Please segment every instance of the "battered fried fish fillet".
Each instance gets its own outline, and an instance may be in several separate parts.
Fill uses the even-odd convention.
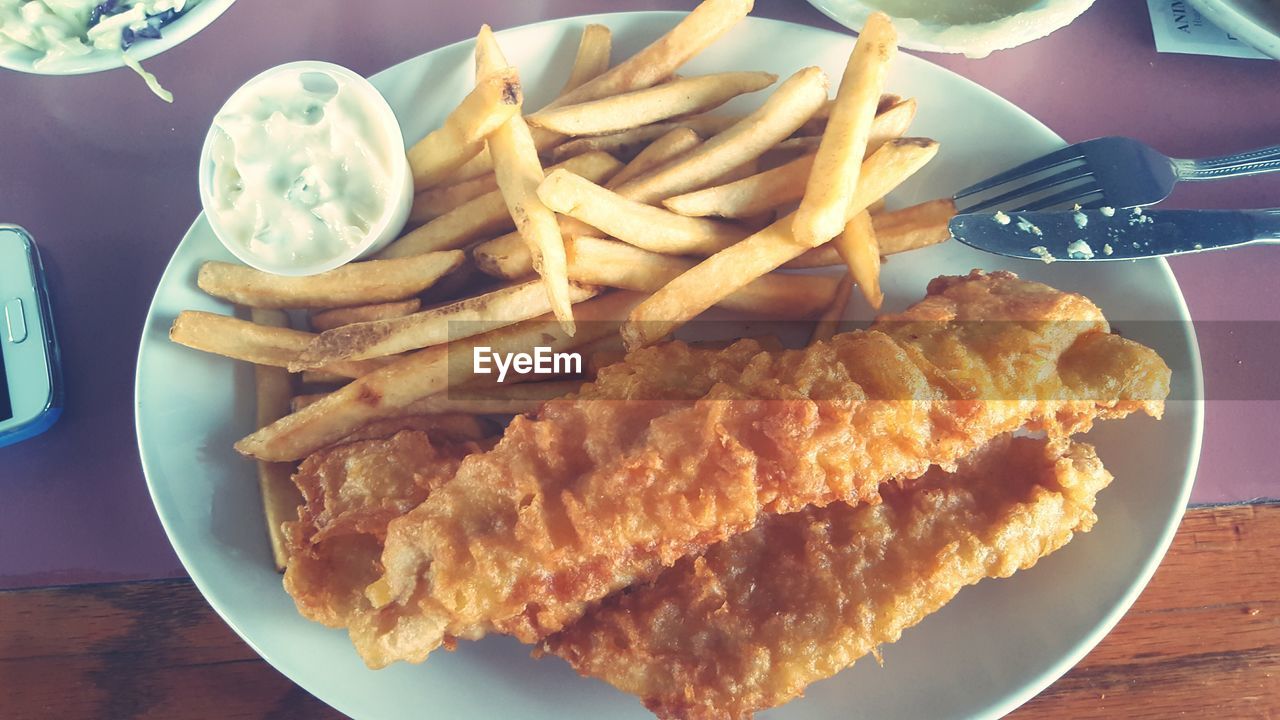
[[[482,448],[474,443],[445,441],[434,444],[426,432],[411,430],[398,433],[387,439],[362,440],[319,451],[302,463],[293,478],[304,499],[296,521],[283,524],[290,558],[283,583],[304,617],[338,628],[371,611],[362,589],[381,574],[380,557],[388,523],[421,503],[432,491],[452,479],[463,457]]]
[[[649,580],[681,558],[754,527],[761,516],[874,498],[883,481],[918,477],[932,465],[948,467],[999,435],[1030,425],[1059,436],[1088,429],[1096,417],[1117,417],[1140,410],[1159,416],[1170,372],[1154,351],[1110,333],[1104,317],[1088,299],[1002,273],[935,280],[923,303],[866,331],[846,333],[801,351],[766,352],[749,340],[716,352],[673,342],[634,353],[568,399],[549,402],[535,419],[517,417],[494,450],[466,458],[454,479],[388,527],[383,576],[365,592],[378,611],[375,634],[353,639],[367,663],[377,668],[399,659],[419,662],[443,642],[499,631],[534,643],[581,617],[589,604],[632,584]]]
[[[569,628],[545,641],[543,649],[564,658],[583,675],[596,677],[638,697],[663,720],[741,720],[800,696],[808,684],[835,674],[880,645],[897,641],[903,632],[951,600],[963,588],[988,577],[1006,577],[1065,545],[1075,534],[1093,527],[1095,495],[1112,480],[1087,444],[1004,437],[963,462],[954,474],[936,468],[904,486],[884,485],[880,505],[840,503],[767,518],[757,528],[712,547],[701,557],[685,557],[652,584],[614,595]]]

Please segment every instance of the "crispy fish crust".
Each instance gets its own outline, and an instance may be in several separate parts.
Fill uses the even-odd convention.
[[[1160,414],[1170,371],[1154,351],[1111,334],[1100,310],[1086,299],[1003,273],[969,275],[935,280],[924,302],[865,331],[846,333],[801,351],[767,352],[748,340],[721,351],[696,350],[677,342],[642,350],[603,371],[575,397],[547,403],[536,419],[516,418],[494,450],[466,458],[454,479],[409,513],[391,522],[382,559],[386,573],[365,592],[380,614],[373,624],[382,629],[356,644],[367,663],[377,668],[396,660],[421,661],[437,646],[456,637],[474,639],[494,630],[534,643],[581,617],[588,605],[626,586],[651,579],[675,561],[749,529],[764,515],[874,498],[885,480],[918,478],[931,465],[949,466],[996,437],[1029,424],[1058,436],[1088,429],[1096,417],[1117,417],[1139,410]]]
[[[304,497],[296,521],[283,523],[290,558],[283,583],[304,617],[334,627],[348,626],[358,616],[372,612],[362,590],[381,574],[380,557],[388,523],[421,503],[434,490],[452,478],[464,456],[480,448],[472,443],[433,443],[425,432],[410,430],[385,439],[362,440],[319,451],[304,461],[292,478]]]
[[[614,595],[575,624],[544,642],[543,649],[564,658],[583,675],[597,677],[639,698],[663,720],[741,720],[800,696],[807,685],[835,674],[945,605],[964,587],[988,577],[1006,577],[1065,545],[1075,534],[1092,528],[1095,495],[1112,480],[1088,445],[1004,437],[962,463],[954,474],[935,468],[904,487],[885,485],[880,505],[839,503],[765,519],[757,528],[712,547],[701,557],[685,557],[652,584]]]

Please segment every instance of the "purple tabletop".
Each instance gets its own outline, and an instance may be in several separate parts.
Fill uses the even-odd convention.
[[[284,0],[238,3],[203,33],[147,64],[178,97],[172,107],[152,98],[138,78],[125,69],[89,76],[50,79],[0,71],[0,124],[6,140],[0,152],[0,221],[25,225],[37,239],[46,262],[65,363],[67,406],[61,422],[42,437],[0,450],[0,588],[167,577],[184,574],[151,507],[134,440],[132,401],[137,346],[148,303],[170,254],[200,209],[194,172],[203,135],[215,110],[240,83],[267,67],[293,60],[323,58],[369,75],[402,60],[472,35],[483,21],[500,28],[617,8],[618,4],[587,0],[408,2],[397,0],[323,3]],[[1175,156],[1203,156],[1272,144],[1280,139],[1280,67],[1274,62],[1156,54],[1143,2],[1103,0],[1071,26],[1041,41],[980,60],[929,54],[930,58],[1015,102],[1072,142],[1111,133],[1135,136]],[[1280,320],[1280,251],[1252,248],[1179,260],[1173,264],[1200,332],[1208,395],[1205,444],[1193,501],[1214,503],[1280,495],[1270,453],[1280,421],[1280,395],[1269,373],[1280,335],[1257,322]],[[1280,204],[1280,175],[1182,188],[1170,202],[1183,207],[1266,207]],[[756,14],[836,29],[836,25],[798,0],[757,0]],[[626,9],[688,10],[694,0],[633,0]]]

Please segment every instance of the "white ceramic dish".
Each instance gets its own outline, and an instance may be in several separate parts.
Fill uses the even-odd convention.
[[[894,23],[898,31],[900,44],[905,48],[923,51],[963,54],[976,58],[984,57],[994,51],[1011,48],[1043,37],[1067,25],[1091,6],[1095,0],[1034,0],[1025,10],[996,20],[963,24],[945,24],[895,16]],[[808,0],[812,5],[834,20],[856,31],[863,27],[867,17],[879,7],[874,3],[865,3],[861,0]]]
[[[1270,57],[1280,60],[1280,4],[1272,0],[1191,0],[1191,4],[1216,26],[1242,40]]]
[[[1088,436],[1118,480],[1099,499],[1097,528],[1032,569],[1007,580],[983,582],[884,650],[884,668],[869,660],[810,688],[806,696],[761,718],[990,718],[1000,716],[1038,693],[1088,652],[1127,610],[1158,564],[1181,517],[1192,485],[1200,446],[1202,419],[1200,360],[1181,293],[1166,263],[1054,264],[1008,261],[951,242],[891,260],[884,271],[888,310],[899,310],[922,296],[927,280],[939,274],[1006,268],[1092,297],[1124,333],[1156,347],[1175,369],[1174,394],[1163,421],[1135,418],[1102,424]],[[531,720],[651,717],[637,701],[600,682],[580,678],[559,659],[531,660],[527,646],[496,636],[433,655],[425,664],[366,670],[344,634],[301,619],[271,565],[252,462],[236,456],[230,444],[254,428],[251,368],[174,345],[167,340],[168,326],[182,308],[229,313],[230,307],[197,291],[195,269],[206,258],[230,259],[201,217],[182,240],[159,285],[142,336],[137,374],[136,415],[140,452],[153,500],[175,550],[208,601],[247,642],[285,675],[353,718],[521,718]],[[991,93],[925,61],[904,54],[897,61],[888,82],[893,91],[920,99],[920,112],[914,133],[940,138],[943,149],[934,163],[895,194],[900,203],[943,195],[1010,165],[1061,146],[1062,140],[1025,113]],[[678,22],[675,13],[624,13],[553,21],[502,32],[498,38],[523,75],[534,107],[561,85],[583,25],[595,21],[613,27],[616,58],[630,54]],[[750,19],[681,71],[691,75],[725,68],[766,70],[785,75],[812,63],[839,74],[853,42],[845,35],[770,20]],[[406,138],[414,140],[439,123],[453,102],[421,103],[421,97],[461,98],[472,82],[470,41],[429,52],[372,78],[400,116]]]
[[[208,212],[211,207],[216,208],[213,192],[214,165],[212,152],[215,136],[214,127],[207,133],[200,156],[198,171],[198,187],[205,218],[221,243],[241,261],[259,270],[281,275],[300,276],[316,274],[334,269],[351,261],[372,255],[399,236],[409,216],[414,196],[413,180],[408,159],[399,149],[404,146],[403,135],[394,112],[378,90],[365,78],[342,66],[320,61],[298,61],[281,65],[262,72],[237,89],[223,105],[224,109],[254,95],[260,83],[282,74],[313,72],[341,79],[359,97],[364,110],[378,129],[378,138],[373,138],[377,151],[390,152],[394,166],[387,186],[390,194],[380,217],[370,227],[363,241],[337,254],[309,262],[293,263],[276,263],[254,254],[245,242],[220,226],[217,214]]]
[[[135,60],[144,61],[180,44],[208,26],[232,5],[235,0],[204,0],[162,29],[162,38],[141,40],[135,43],[126,53]],[[123,63],[119,53],[103,50],[94,50],[86,55],[36,67],[35,63],[42,55],[32,50],[0,52],[0,67],[28,73],[46,75],[75,75],[93,73],[122,67]]]

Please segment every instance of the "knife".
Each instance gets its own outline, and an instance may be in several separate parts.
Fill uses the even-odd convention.
[[[1280,209],[1232,211],[1214,210],[1148,210],[1141,208],[1103,208],[1062,212],[988,212],[958,215],[949,222],[952,236],[963,243],[982,250],[1011,257],[1046,261],[1129,260],[1183,254],[1255,243],[1280,243]]]

